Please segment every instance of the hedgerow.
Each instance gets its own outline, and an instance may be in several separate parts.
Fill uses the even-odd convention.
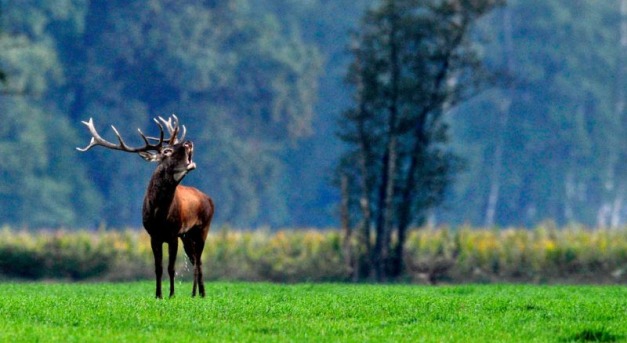
[[[406,268],[400,281],[420,283],[503,282],[562,283],[627,283],[627,228],[617,230],[584,228],[579,226],[560,228],[547,224],[531,229],[481,229],[468,227],[413,230],[408,237],[404,260]],[[102,229],[95,231],[43,230],[37,231],[17,230],[6,227],[0,230],[0,277],[36,280],[47,279],[124,281],[129,280],[152,279],[154,269],[149,237],[143,230],[110,230]],[[282,282],[327,281],[343,282],[352,280],[343,245],[343,235],[337,230],[268,230],[242,231],[220,228],[209,236],[203,257],[203,268],[206,280],[237,280]],[[178,250],[177,273],[180,279],[191,279],[192,271],[182,248]]]

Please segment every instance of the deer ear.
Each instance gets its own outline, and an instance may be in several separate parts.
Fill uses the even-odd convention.
[[[139,155],[145,160],[151,162],[156,162],[160,161],[159,154],[156,154],[148,152],[139,152]]]

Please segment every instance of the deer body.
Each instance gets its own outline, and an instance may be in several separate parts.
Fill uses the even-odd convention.
[[[178,239],[181,238],[186,253],[194,268],[194,276],[192,296],[196,295],[197,287],[200,295],[204,298],[205,294],[201,265],[201,256],[209,230],[214,211],[213,200],[196,188],[179,185],[187,173],[197,167],[192,160],[194,143],[177,139],[178,129],[178,119],[173,115],[174,121],[159,118],[168,129],[171,136],[168,140],[168,145],[163,146],[164,138],[163,127],[159,121],[155,120],[161,129],[160,139],[147,137],[140,133],[146,145],[139,148],[131,148],[126,145],[115,128],[113,129],[120,143],[116,145],[101,138],[93,126],[93,121],[85,122],[93,136],[89,145],[79,151],[86,151],[97,144],[112,149],[139,153],[145,160],[159,163],[149,182],[143,204],[142,217],[144,227],[150,236],[155,265],[156,287],[156,298],[162,298],[161,284],[163,271],[162,261],[163,257],[163,244],[168,243],[168,271],[170,282],[170,298],[174,295],[175,264],[178,247]],[[148,140],[159,140],[158,144],[150,144]]]
[[[168,272],[170,280],[170,296],[174,295],[175,266],[179,236],[183,242],[185,251],[194,268],[193,296],[195,296],[197,287],[201,296],[205,296],[204,284],[202,277],[202,269],[201,256],[209,229],[214,210],[213,200],[195,188],[180,185],[164,184],[156,173],[152,178],[145,196],[142,214],[144,227],[151,237],[151,245],[155,261],[156,291],[156,298],[162,298],[161,283],[163,271],[162,262],[162,255],[163,243],[167,243],[169,248]]]

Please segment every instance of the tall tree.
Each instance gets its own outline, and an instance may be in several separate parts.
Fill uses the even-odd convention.
[[[370,250],[370,268],[377,280],[382,280],[399,275],[403,270],[402,258],[406,232],[410,226],[423,224],[428,210],[442,202],[445,189],[456,171],[458,159],[450,153],[446,145],[448,139],[445,112],[478,90],[484,79],[478,57],[471,43],[470,31],[476,20],[496,6],[498,1],[439,1],[387,0],[375,9],[368,11],[359,30],[352,50],[355,57],[347,79],[355,88],[357,105],[343,115],[340,137],[352,147],[344,156],[339,172],[350,175],[353,182],[348,188],[353,193],[362,195],[349,197],[349,201],[358,199],[362,205],[359,214],[366,236],[372,222],[375,235],[375,243]],[[396,232],[396,242],[391,238]]]

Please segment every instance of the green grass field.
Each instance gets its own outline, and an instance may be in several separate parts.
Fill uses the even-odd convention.
[[[261,341],[332,342],[336,341],[441,342],[573,342],[593,341],[610,342],[627,340],[627,286],[563,286],[483,285],[444,286],[313,284],[282,285],[259,283],[207,283],[207,298],[190,298],[191,284],[177,281],[177,296],[171,299],[153,300],[153,282],[87,284],[65,283],[0,283],[0,342],[7,342],[88,342],[92,341],[123,342]]]

